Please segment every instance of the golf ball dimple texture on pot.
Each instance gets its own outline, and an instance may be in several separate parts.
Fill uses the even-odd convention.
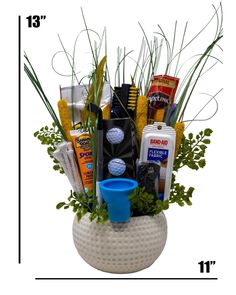
[[[109,142],[109,143],[114,144],[118,144],[122,142],[124,138],[124,134],[123,130],[120,129],[120,128],[114,127],[116,128],[111,128],[111,129],[107,131],[106,136],[106,137]]]
[[[108,169],[110,173],[111,174],[115,176],[119,176],[123,174],[124,173],[126,169],[126,165],[124,161],[123,160],[118,158],[113,158],[115,159],[110,160],[108,164]]]

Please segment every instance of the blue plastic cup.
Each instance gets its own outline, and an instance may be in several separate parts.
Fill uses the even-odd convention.
[[[101,194],[107,205],[109,218],[113,222],[125,222],[129,221],[131,213],[130,208],[131,204],[130,203],[129,196],[132,192],[138,185],[137,181],[131,179],[125,178],[112,178],[103,181],[99,183]]]

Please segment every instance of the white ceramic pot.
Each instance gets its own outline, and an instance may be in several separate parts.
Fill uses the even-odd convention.
[[[167,223],[165,215],[161,213],[155,216],[150,216],[132,217],[128,223],[112,223],[108,221],[104,224],[97,224],[96,221],[91,222],[89,219],[89,215],[88,213],[78,222],[76,215],[73,224],[73,236],[75,247],[82,258],[89,264],[95,268],[106,272],[117,273],[129,273],[138,271],[146,268],[153,264],[160,255],[165,245],[167,237]]]

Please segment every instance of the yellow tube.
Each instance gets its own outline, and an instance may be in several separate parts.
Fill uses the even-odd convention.
[[[66,100],[64,99],[60,99],[58,102],[58,107],[60,119],[61,123],[66,135],[67,140],[70,141],[71,141],[70,130],[74,129],[73,128],[71,122],[71,120],[69,112],[68,104]]]
[[[136,126],[136,130],[137,138],[141,141],[143,128],[147,125],[147,120],[148,104],[147,97],[145,96],[139,96],[137,100],[136,115],[135,122]]]
[[[175,126],[176,136],[175,152],[175,157],[177,156],[179,149],[182,140],[185,127],[185,126],[184,122],[176,122]]]

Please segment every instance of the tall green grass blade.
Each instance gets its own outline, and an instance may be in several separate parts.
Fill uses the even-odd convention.
[[[148,40],[147,36],[140,22],[138,22],[139,25],[143,33],[144,37],[146,41],[147,46],[149,51],[150,56],[150,60],[152,71],[152,76],[154,72],[153,55],[152,57],[153,53],[151,49],[150,44]]]
[[[124,47],[123,52],[123,84],[125,84],[125,59],[126,61],[125,57],[126,51],[126,47]]]
[[[161,32],[162,33],[158,32],[154,32],[157,34],[163,37],[165,41],[166,45],[167,57],[167,65],[165,70],[165,74],[167,74],[169,70],[169,68],[171,61],[170,62],[171,58],[171,47],[169,41],[166,36],[161,26],[159,24],[158,26],[159,28]]]
[[[214,13],[210,19],[196,35],[194,35],[194,37],[184,45],[182,49],[173,56],[171,62],[170,60],[170,64],[179,54],[181,52],[187,48],[194,40],[198,38],[198,37],[209,25],[215,17],[218,12],[219,8],[220,10],[221,5],[220,3],[220,5],[216,12],[214,12]]]
[[[107,59],[106,65],[105,78],[105,80],[109,82],[110,85],[111,83],[110,76],[109,72],[108,61]],[[107,57],[108,58],[108,56],[107,51],[108,53],[107,46],[107,31],[105,26],[105,54]]]
[[[58,33],[58,38],[63,50],[63,52],[64,52],[68,62],[71,68],[72,72],[75,77],[77,81],[78,84],[78,79],[76,73],[75,73],[73,65],[70,60],[68,52],[67,52],[63,43],[61,39],[59,34]],[[73,61],[73,56],[72,59]]]
[[[28,77],[32,83],[39,95],[48,111],[55,123],[58,127],[62,134],[63,134],[64,131],[63,130],[58,119],[56,118],[54,113],[45,99],[41,92],[41,91],[38,86],[37,82],[31,74],[26,65],[25,67],[25,71]]]
[[[177,29],[177,21],[175,21],[174,31],[173,35],[172,48],[171,46],[170,60],[172,59],[174,52],[175,44]],[[170,75],[171,67],[171,62],[168,67],[168,71],[167,74]]]
[[[89,32],[86,21],[83,11],[82,6],[81,8],[81,12],[85,27],[87,34],[88,39],[91,51],[93,57],[94,65],[95,63],[95,68],[97,68],[98,64],[98,60],[97,60],[92,46],[91,39],[89,33]]]
[[[177,120],[182,118],[190,98],[195,87],[208,59],[211,52],[215,45],[223,36],[221,35],[222,36],[218,36],[216,40],[215,40],[210,44],[202,55],[199,59],[187,83],[184,89],[178,102],[172,124],[174,126]],[[191,83],[194,76],[194,75],[202,63],[203,61],[203,65],[201,67],[194,84],[191,89],[185,102],[185,99],[187,95]],[[183,105],[183,110],[182,108]]]
[[[223,89],[223,88],[219,90],[215,95],[211,95],[207,93],[201,93],[207,95],[211,97],[205,104],[197,113],[194,117],[194,118],[190,120],[186,120],[183,122],[189,122],[189,123],[185,128],[185,130],[189,127],[192,122],[197,121],[207,121],[211,119],[215,116],[218,111],[218,103],[216,99],[216,97]],[[213,114],[209,117],[204,119],[196,119],[199,115],[209,104],[212,100],[215,100],[216,105],[216,109]]]
[[[144,45],[144,43],[145,41],[143,36],[139,52],[139,54],[136,64],[135,70],[133,76],[134,81],[136,78],[137,73],[138,69],[139,68],[140,68],[139,64],[142,56]]]
[[[188,23],[189,22],[186,22],[184,30],[182,37],[180,48],[177,61],[176,64],[174,75],[174,77],[177,77],[178,66],[179,64],[182,51],[185,37],[187,29]],[[172,59],[173,61],[173,57],[172,55]]]
[[[190,76],[198,62],[199,58],[191,67],[183,78],[179,86],[175,96],[175,101],[178,101],[179,94],[181,93],[182,89],[184,86],[187,80]],[[223,62],[216,57],[211,55],[207,55],[211,58],[216,60],[216,62],[205,71],[201,74],[199,78],[206,74],[209,70],[213,68],[216,64],[221,63]],[[202,56],[202,54],[198,54],[193,56],[183,63],[179,69],[178,73],[177,71],[177,75],[178,77],[179,73],[184,65],[191,59],[200,56]],[[196,81],[194,79],[190,84],[191,86],[191,84]]]
[[[136,65],[136,68],[139,69],[140,73],[140,77],[143,77],[144,75],[144,73],[141,67],[135,59],[129,56],[127,57],[132,60]],[[138,82],[135,82],[135,86],[136,84],[139,89],[140,91],[141,96],[142,94],[143,96],[143,91],[142,87],[140,83],[140,79]]]
[[[29,79],[37,92],[52,118],[55,123],[60,131],[64,139],[67,140],[65,133],[60,123],[54,110],[46,96],[44,92],[40,82],[36,73],[32,65],[29,60],[28,55],[27,57],[26,52],[24,56],[29,66],[28,68],[27,64],[24,64],[24,70],[26,73]]]
[[[123,61],[124,63],[124,61],[128,55],[134,51],[135,50],[132,50],[126,53],[125,54],[121,60],[120,59],[120,51],[118,50],[119,51],[117,55],[118,55],[117,60],[118,64],[115,72],[115,80],[116,82],[117,75],[118,73],[118,86],[120,86],[120,67],[122,63]]]
[[[118,45],[117,52],[117,73],[116,71],[115,76],[115,85],[118,85],[116,86],[120,87],[120,48]],[[117,78],[118,80],[116,84],[116,72],[117,74],[118,74]]]

